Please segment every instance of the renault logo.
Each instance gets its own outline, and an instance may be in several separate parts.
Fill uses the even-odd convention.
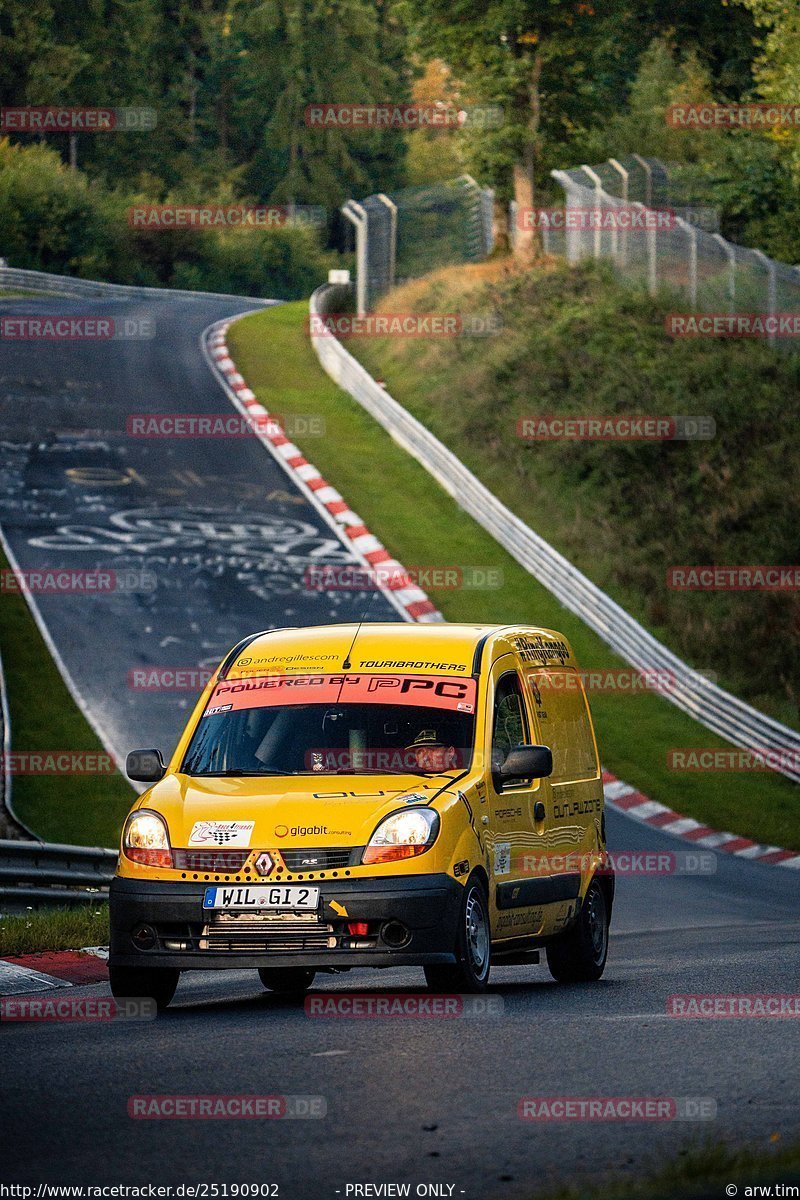
[[[274,868],[274,860],[268,852],[264,851],[259,854],[255,861],[255,867],[260,876],[268,876]]]

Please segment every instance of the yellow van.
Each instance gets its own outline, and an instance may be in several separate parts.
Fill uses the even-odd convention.
[[[166,768],[157,749],[128,755],[129,777],[153,785],[139,797],[124,825],[118,869],[111,887],[110,982],[115,996],[148,996],[167,1006],[182,970],[254,968],[271,990],[300,994],[318,973],[368,967],[423,966],[429,988],[451,992],[484,991],[492,965],[536,963],[543,947],[552,976],[561,981],[598,980],[605,966],[614,882],[606,852],[603,788],[593,727],[576,660],[565,637],[549,629],[521,626],[375,624],[270,630],[247,638],[229,652],[203,693]]]

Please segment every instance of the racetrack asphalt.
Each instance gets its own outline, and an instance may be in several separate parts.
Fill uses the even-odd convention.
[[[577,987],[553,984],[545,966],[497,968],[489,991],[501,1014],[443,1018],[309,1017],[302,1005],[265,993],[255,972],[203,972],[184,976],[170,1010],[154,1021],[4,1023],[2,1034],[2,1178],[9,1183],[278,1184],[281,1200],[336,1200],[357,1184],[451,1185],[439,1194],[481,1200],[527,1197],[557,1183],[635,1174],[688,1146],[721,1138],[767,1145],[771,1135],[796,1136],[800,1026],[795,1018],[687,1019],[667,1015],[670,995],[793,994],[800,978],[800,911],[797,873],[705,851],[695,873],[619,874],[608,967],[602,982]],[[302,578],[309,561],[336,561],[344,552],[320,517],[253,438],[212,442],[137,441],[125,435],[126,416],[137,412],[232,413],[198,350],[203,328],[237,309],[236,302],[167,300],[124,303],[126,315],[155,318],[157,338],[109,344],[7,343],[0,380],[3,433],[0,522],[22,568],[59,565],[150,571],[158,582],[153,593],[37,598],[41,613],[74,681],[121,753],[135,744],[171,746],[192,696],[136,692],[126,685],[130,668],[143,665],[213,665],[238,638],[257,628],[355,618],[365,597],[307,592]],[[143,1120],[127,1115],[130,1097],[153,1094],[245,1094],[323,1097],[327,1115],[313,1119]],[[634,1122],[526,1121],[517,1116],[521,1097],[687,1097],[713,1100],[714,1119]],[[325,994],[421,991],[422,971],[407,970],[320,975],[315,984]],[[687,844],[612,811],[606,816],[611,851],[688,852]],[[108,311],[109,302],[8,300],[0,311]],[[73,997],[107,995],[105,985],[68,989]]]

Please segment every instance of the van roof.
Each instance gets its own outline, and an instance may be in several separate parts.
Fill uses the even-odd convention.
[[[515,650],[524,659],[543,665],[548,661],[574,663],[570,646],[562,634],[544,627],[516,625],[383,622],[358,624],[358,622],[272,630],[256,634],[234,647],[220,672],[230,679],[275,673],[296,672],[378,671],[395,670],[469,674],[473,673],[476,648],[486,640],[508,642],[506,650]],[[348,655],[350,666],[344,668]]]

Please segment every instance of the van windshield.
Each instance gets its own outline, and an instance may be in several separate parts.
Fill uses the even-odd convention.
[[[189,775],[407,774],[433,775],[467,768],[472,758],[477,680],[445,676],[340,674],[307,676],[269,676],[218,682],[194,733],[181,769]]]

